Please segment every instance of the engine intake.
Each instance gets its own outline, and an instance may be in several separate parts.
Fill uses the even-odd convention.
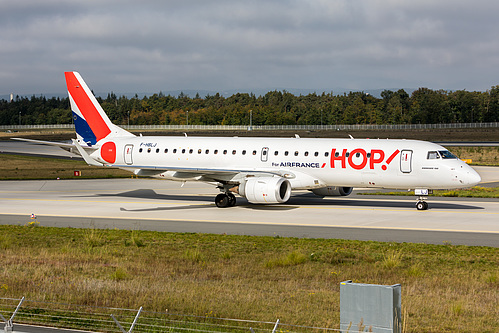
[[[312,191],[313,193],[319,196],[347,196],[351,194],[353,189],[352,187],[333,187],[329,186],[324,188],[314,189]]]
[[[250,178],[240,184],[238,192],[242,196],[246,198],[250,203],[265,204],[283,203],[289,200],[291,192],[291,184],[287,179],[280,177],[253,177],[255,178]]]

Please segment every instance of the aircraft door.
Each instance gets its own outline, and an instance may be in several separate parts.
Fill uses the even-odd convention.
[[[400,169],[402,173],[411,173],[412,171],[412,155],[413,151],[411,150],[403,150],[401,151],[400,160]]]
[[[262,147],[261,156],[261,161],[263,162],[267,162],[268,158],[268,153],[269,149],[268,147],[264,147],[263,149]]]
[[[132,158],[133,146],[132,144],[127,144],[129,145],[125,145],[124,152],[124,159],[126,164],[131,165],[133,162]]]

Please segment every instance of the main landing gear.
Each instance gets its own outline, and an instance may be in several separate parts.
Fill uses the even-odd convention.
[[[236,198],[233,194],[229,192],[230,193],[221,193],[216,196],[215,201],[216,206],[220,208],[232,207],[235,206],[236,202]]]
[[[415,195],[419,196],[418,197],[416,205],[417,210],[427,210],[428,208],[428,204],[425,200],[428,198],[426,196],[433,193],[433,190],[423,189],[415,189]]]
[[[232,192],[235,188],[233,184],[221,183],[216,187],[222,192],[215,197],[215,203],[218,208],[221,208],[232,207],[236,205],[236,198]]]

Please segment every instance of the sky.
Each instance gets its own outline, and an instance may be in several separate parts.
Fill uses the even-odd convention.
[[[483,91],[499,84],[499,2],[487,0],[462,1],[458,0],[323,0],[281,1],[259,0],[191,0],[167,1],[96,0],[74,1],[50,0],[0,0],[0,95],[20,95],[66,93],[63,71],[79,71],[92,90],[101,92],[134,93],[180,90],[197,90],[221,92],[226,90],[248,92],[257,90],[308,89],[330,92],[341,88],[355,90],[412,88],[426,87],[433,89]]]

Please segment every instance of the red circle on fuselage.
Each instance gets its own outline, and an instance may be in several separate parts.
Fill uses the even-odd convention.
[[[114,142],[107,142],[102,145],[101,150],[101,157],[107,162],[112,164],[115,163],[116,159],[116,146]]]

